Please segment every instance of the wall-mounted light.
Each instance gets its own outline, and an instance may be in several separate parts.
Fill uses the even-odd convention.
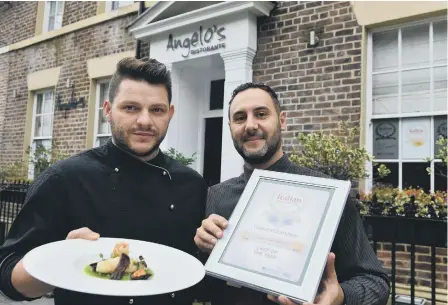
[[[76,109],[79,103],[84,109],[85,105],[85,99],[84,97],[80,97],[77,99],[75,99],[75,85],[73,84],[70,86],[72,87],[72,91],[70,100],[66,103],[63,103],[60,94],[58,94],[56,101],[57,106],[59,110],[64,110],[64,118],[67,118],[67,111],[72,109]],[[66,82],[69,83],[69,82],[70,81]]]
[[[15,98],[19,97],[18,96],[17,90],[15,89],[13,89],[12,97]]]
[[[311,30],[309,34],[309,45],[310,47],[314,47],[317,46],[318,42],[319,42],[319,38],[316,34],[315,30]]]

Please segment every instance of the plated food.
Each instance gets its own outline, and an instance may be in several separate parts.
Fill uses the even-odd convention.
[[[90,264],[86,266],[84,271],[89,275],[94,277],[111,280],[147,280],[153,276],[153,272],[148,267],[144,259],[141,255],[136,259],[129,257],[129,243],[121,242],[116,244],[109,259],[105,259],[101,253],[100,256],[101,260]]]

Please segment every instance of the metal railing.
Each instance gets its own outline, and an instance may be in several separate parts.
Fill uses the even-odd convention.
[[[377,245],[379,242],[391,244],[391,268],[390,272],[392,305],[395,305],[396,292],[397,272],[396,253],[397,251],[396,244],[406,244],[410,245],[410,293],[411,304],[415,305],[416,267],[416,246],[429,246],[431,250],[430,252],[431,274],[431,304],[436,305],[436,247],[447,248],[447,232],[446,228],[447,224],[446,220],[436,220],[404,217],[398,216],[394,217],[388,216],[364,216],[364,223],[368,237],[372,242],[373,249],[377,254]]]
[[[0,244],[4,244],[3,243],[11,227],[13,222],[19,213],[24,203],[26,194],[30,184],[29,182],[17,180],[18,181],[0,181]]]

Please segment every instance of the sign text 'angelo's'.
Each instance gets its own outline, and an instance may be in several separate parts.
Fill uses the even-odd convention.
[[[185,58],[192,54],[198,54],[202,52],[214,51],[218,49],[225,48],[225,43],[221,43],[213,45],[210,44],[216,36],[219,42],[227,38],[223,33],[225,29],[223,26],[219,28],[215,25],[212,27],[208,28],[204,31],[202,26],[199,27],[199,31],[195,31],[191,36],[184,39],[174,39],[172,34],[169,34],[167,46],[167,50],[171,49],[173,51],[179,48],[183,49],[187,49],[187,53],[181,55]],[[198,48],[199,45],[203,47]]]

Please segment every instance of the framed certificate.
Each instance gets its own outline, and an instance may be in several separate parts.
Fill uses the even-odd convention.
[[[223,238],[219,240],[205,265],[206,273],[211,276],[220,278],[236,285],[243,286],[278,296],[284,295],[299,303],[312,302],[315,298],[333,241],[351,186],[350,181],[345,181],[260,170],[255,170],[231,216]]]

